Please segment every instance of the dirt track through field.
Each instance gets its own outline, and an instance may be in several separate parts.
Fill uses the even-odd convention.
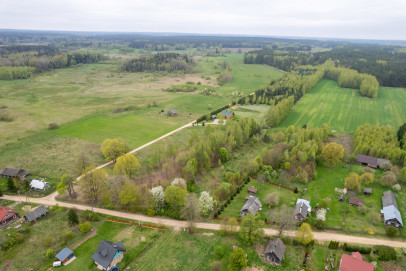
[[[156,217],[152,217],[140,214],[130,213],[99,208],[93,208],[90,206],[56,201],[54,197],[49,196],[45,198],[29,198],[31,203],[35,203],[52,206],[57,204],[64,207],[73,208],[80,210],[89,210],[110,216],[120,217],[122,218],[157,224],[175,228],[177,230],[188,227],[186,221],[181,221],[168,218]],[[406,242],[383,239],[380,239],[376,237],[363,237],[340,234],[333,232],[313,232],[315,240],[322,241],[334,241],[364,244],[369,245],[384,245],[394,247],[406,248]],[[212,223],[196,223],[196,227],[201,229],[216,230],[220,230],[221,225]],[[278,234],[276,230],[268,228],[264,228],[266,236],[274,236]],[[8,200],[19,201],[19,196],[10,196],[6,195],[1,198]],[[284,234],[290,236],[295,236],[295,231],[284,231]]]

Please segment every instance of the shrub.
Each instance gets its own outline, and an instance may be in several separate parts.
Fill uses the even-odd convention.
[[[357,251],[363,254],[369,254],[371,251],[372,250],[370,246],[364,245],[354,244],[350,244],[344,243],[343,250],[347,251],[348,252],[357,252]]]
[[[225,251],[224,247],[220,246],[215,246],[213,251],[214,253],[214,255],[218,260],[222,259],[225,253]]]
[[[397,235],[399,232],[399,230],[395,227],[391,226],[387,226],[389,227],[386,227],[386,233],[389,237],[393,237]]]
[[[396,184],[392,186],[393,190],[398,191],[402,190],[401,189],[401,188],[400,184]]]
[[[59,128],[59,125],[55,123],[50,123],[48,126],[48,130],[54,130]]]
[[[297,194],[298,193],[298,189],[299,188],[295,187],[294,192],[295,193]]]
[[[79,219],[77,213],[74,211],[76,210],[70,209],[68,213],[68,218],[69,224],[73,226],[74,225],[80,224],[79,223]]]
[[[382,170],[388,171],[386,170],[389,170],[392,166],[393,165],[389,162],[385,162],[383,163],[379,166]]]
[[[49,259],[52,259],[54,254],[53,250],[52,249],[48,249],[46,253],[46,257]]]
[[[338,249],[339,247],[339,242],[335,241],[330,241],[329,245],[328,246],[329,249]]]
[[[70,231],[68,231],[62,234],[61,235],[61,243],[64,245],[70,241],[70,240],[74,239],[74,233]]]
[[[315,223],[315,227],[318,229],[323,229],[325,227],[325,223],[324,221],[320,219],[316,219]]]
[[[386,172],[385,171],[380,180],[380,181],[382,185],[392,186],[396,184],[397,182],[397,176],[393,172],[389,171]]]
[[[46,237],[43,242],[44,246],[46,247],[50,247],[55,244],[55,238],[54,238],[50,236],[48,237]]]
[[[380,245],[374,247],[374,250],[378,256],[378,260],[385,261],[396,260],[396,253],[394,249],[395,248]]]
[[[82,233],[86,233],[89,232],[92,227],[91,223],[87,222],[85,222],[79,225],[81,226],[79,228]]]

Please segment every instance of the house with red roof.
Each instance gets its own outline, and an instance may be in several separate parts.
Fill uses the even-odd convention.
[[[14,221],[14,220],[19,218],[18,212],[17,212],[9,207],[5,206],[0,206],[0,227],[2,227],[8,223]]]
[[[343,253],[340,263],[339,271],[374,271],[374,265],[370,263],[366,262],[362,260],[362,255],[358,252],[354,252],[350,255]]]

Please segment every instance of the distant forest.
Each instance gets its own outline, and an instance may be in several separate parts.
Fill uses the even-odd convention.
[[[194,62],[192,57],[184,54],[170,53],[158,53],[146,56],[143,56],[139,58],[135,58],[127,61],[123,64],[123,70],[130,72],[137,72],[152,71],[150,72],[159,71],[166,71],[170,72],[177,71],[190,71]]]
[[[285,71],[290,71],[300,65],[319,65],[330,59],[334,60],[336,66],[341,66],[356,70],[361,73],[371,74],[375,76],[381,85],[385,86],[400,87],[406,87],[406,53],[399,50],[399,47],[391,46],[365,45],[345,45],[345,46],[334,48],[330,50],[321,52],[314,52],[292,51],[268,49],[249,52],[244,55],[244,63],[249,64],[265,64],[276,67]]]

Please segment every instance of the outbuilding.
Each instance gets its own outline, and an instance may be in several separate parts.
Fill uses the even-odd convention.
[[[38,207],[29,213],[24,216],[25,222],[27,223],[32,222],[36,222],[37,220],[38,219],[44,216],[48,213],[48,211],[46,207],[42,205]]]
[[[367,196],[370,196],[372,193],[372,188],[364,188],[363,194]]]
[[[51,184],[48,182],[43,181],[45,180],[39,180],[33,179],[30,184],[30,186],[32,190],[41,191],[45,192],[47,190],[51,187]]]
[[[352,196],[349,200],[349,204],[355,206],[359,206],[364,204],[364,201],[361,199],[353,197]]]
[[[0,170],[0,177],[7,178],[18,178],[22,180],[23,180],[27,177],[26,176],[30,174],[30,172],[22,169],[10,168],[5,168]]]
[[[75,256],[74,257],[74,252],[68,248],[64,248],[55,256],[57,261],[61,261],[62,264],[66,265],[72,261],[74,260]]]

